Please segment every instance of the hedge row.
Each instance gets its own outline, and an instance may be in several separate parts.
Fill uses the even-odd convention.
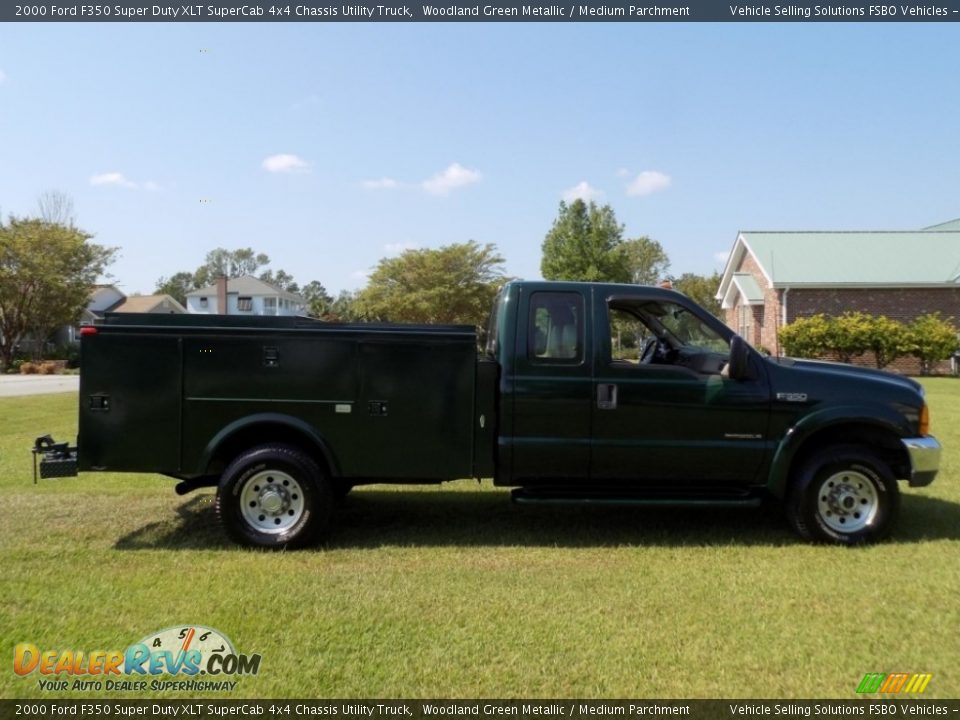
[[[788,356],[814,358],[832,357],[846,363],[872,350],[877,368],[884,368],[899,357],[912,356],[920,360],[921,374],[928,374],[936,363],[950,358],[959,348],[957,329],[952,323],[952,319],[942,319],[938,313],[924,315],[907,324],[882,316],[874,316],[859,312],[849,312],[831,318],[821,314],[796,320],[780,329],[779,340],[784,351]]]

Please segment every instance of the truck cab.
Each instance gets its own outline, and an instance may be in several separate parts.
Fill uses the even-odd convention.
[[[928,414],[919,383],[893,374],[830,363],[770,358],[752,349],[727,326],[681,293],[655,287],[590,283],[520,282],[506,285],[497,301],[485,349],[501,366],[497,484],[522,487],[514,496],[520,501],[575,501],[731,505],[757,505],[770,498],[784,502],[793,527],[807,538],[845,543],[874,540],[889,531],[898,508],[897,478],[916,486],[931,483],[939,462],[940,445],[928,433]]]

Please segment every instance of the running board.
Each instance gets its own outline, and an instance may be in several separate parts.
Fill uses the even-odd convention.
[[[511,498],[515,503],[528,504],[576,505],[590,504],[595,505],[628,506],[687,507],[693,506],[706,507],[759,507],[762,502],[761,498],[754,496],[730,497],[674,497],[631,495],[616,495],[602,494],[598,495],[566,493],[561,494],[531,491],[523,488],[511,491]]]

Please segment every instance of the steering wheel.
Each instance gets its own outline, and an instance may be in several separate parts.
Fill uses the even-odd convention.
[[[652,336],[647,339],[639,356],[639,364],[650,364],[655,356],[658,345],[658,339],[656,336]]]

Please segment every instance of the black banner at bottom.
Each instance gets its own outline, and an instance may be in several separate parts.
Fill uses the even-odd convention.
[[[452,718],[517,718],[537,720],[570,720],[626,718],[677,718],[710,720],[728,718],[956,718],[960,719],[960,700],[886,699],[825,700],[510,700],[148,700],[85,699],[81,700],[0,700],[0,720],[34,718],[260,718],[268,719],[320,718],[385,720],[403,718],[448,720]]]

